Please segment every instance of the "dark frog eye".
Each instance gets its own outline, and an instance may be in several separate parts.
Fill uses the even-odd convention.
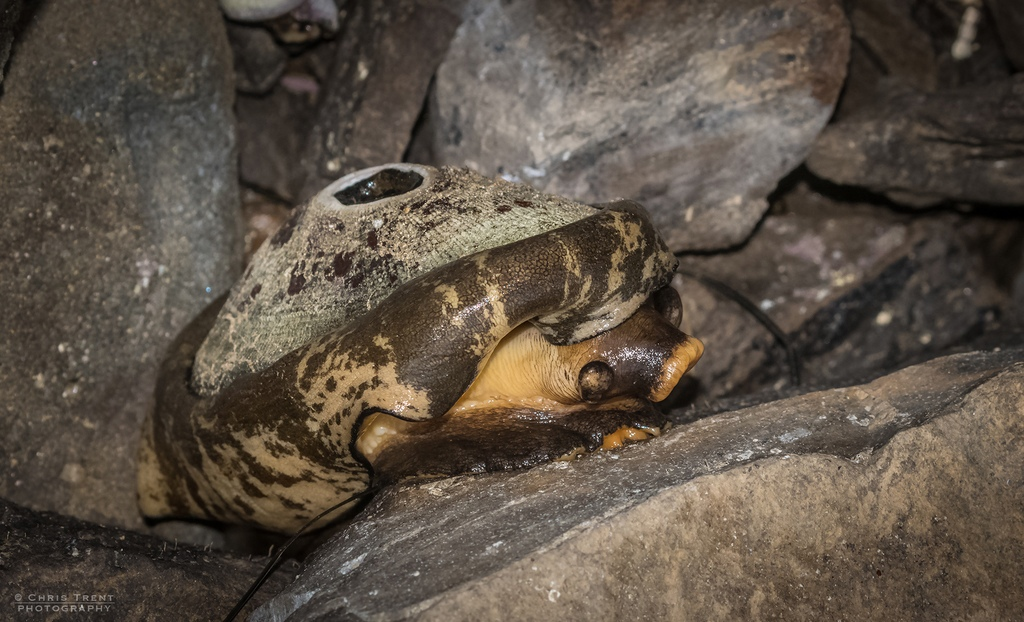
[[[401,195],[418,188],[423,182],[424,177],[415,171],[388,168],[377,172],[350,185],[334,194],[335,198],[344,205],[361,205]]]

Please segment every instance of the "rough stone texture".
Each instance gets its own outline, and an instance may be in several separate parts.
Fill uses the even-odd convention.
[[[425,98],[430,81],[459,23],[457,9],[460,1],[371,0],[351,4],[340,32],[334,67],[321,93],[319,107],[299,163],[300,182],[293,191],[281,196],[302,202],[342,175],[371,166],[401,161]]]
[[[1016,350],[945,357],[861,386],[815,393],[712,417],[676,429],[648,443],[570,463],[556,463],[525,472],[453,479],[385,491],[358,519],[317,554],[292,586],[257,610],[251,619],[449,620],[454,619],[922,619],[1010,619],[1024,609],[1024,454],[1017,440],[1024,431],[1024,351]]]
[[[4,310],[0,320],[0,496],[24,505],[120,525],[140,525],[135,499],[135,456],[141,424],[152,399],[156,368],[176,331],[232,282],[242,255],[233,146],[231,60],[221,17],[214,3],[112,1],[99,3],[52,0],[39,6],[18,44],[0,99],[0,208],[6,217],[0,236],[0,296]]]
[[[800,163],[831,112],[845,73],[849,36],[844,15],[832,0],[758,2],[747,0],[726,3],[610,0],[540,2],[520,0],[511,2],[478,2],[473,16],[461,26],[439,71],[430,107],[433,159],[438,164],[467,165],[487,175],[501,175],[532,184],[545,191],[591,202],[626,196],[645,204],[673,250],[721,248],[742,242],[766,210],[765,198],[782,176]]]
[[[14,39],[16,27],[20,16],[22,3],[21,0],[0,0],[0,84],[2,84],[4,75],[12,44]]]
[[[263,94],[269,91],[285,71],[287,60],[287,53],[276,44],[272,35],[265,28],[227,23],[227,31],[233,54],[235,74],[235,87],[240,93]]]
[[[943,200],[968,201],[1008,205],[1024,205],[1024,74],[995,83],[927,94],[890,91],[874,106],[826,128],[815,144],[806,163],[812,172],[835,183],[860,186],[886,195],[893,200],[913,206],[932,205]]]
[[[1024,72],[1024,36],[1020,33],[1024,33],[1024,5],[1016,0],[986,0],[986,4],[990,11],[1004,52],[1016,70]]]
[[[949,216],[913,220],[878,209],[866,210],[840,204],[836,213],[769,215],[747,245],[731,253],[681,259],[683,268],[712,276],[749,298],[787,334],[802,359],[805,386],[832,386],[849,384],[923,358],[934,356],[984,328],[985,313],[1000,301],[986,277],[983,259],[974,249],[976,239],[986,239],[998,225]],[[682,284],[685,331],[700,338],[707,347],[702,361],[683,381],[690,386],[687,394],[708,398],[750,392],[773,382],[788,383],[786,352],[757,320],[733,301],[687,277]]]
[[[238,122],[239,172],[243,183],[293,204],[303,180],[302,169],[296,165],[315,117],[317,88],[311,77],[302,76],[293,81],[289,76],[264,96],[239,95],[236,105]]]
[[[849,8],[849,18],[852,34],[849,66],[842,94],[833,120],[842,119],[853,111],[872,104],[878,97],[880,83],[897,83],[925,93],[937,88],[939,78],[939,66],[932,40],[927,30],[921,28],[914,17],[917,3],[912,0],[858,0]]]
[[[267,563],[265,558],[245,559],[207,548],[198,548],[126,531],[108,528],[62,516],[31,511],[0,499],[0,570],[4,578],[0,590],[4,619],[59,620],[202,620],[220,619],[228,613]],[[270,594],[280,590],[294,577],[294,568],[287,563],[274,574],[245,611],[250,611]],[[73,610],[70,606],[91,606],[95,609]],[[19,610],[19,605],[33,605],[32,610]],[[55,602],[45,602],[47,597],[59,599]]]

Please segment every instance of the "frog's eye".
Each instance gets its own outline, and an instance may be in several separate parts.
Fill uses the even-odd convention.
[[[605,361],[595,360],[584,365],[580,371],[578,379],[578,384],[583,400],[589,403],[596,403],[602,400],[605,394],[611,387],[614,381],[614,371]]]
[[[669,285],[652,294],[651,300],[656,310],[665,318],[668,323],[677,328],[679,327],[682,319],[682,306],[679,294],[677,290]]]
[[[361,179],[336,192],[333,196],[344,205],[362,205],[388,198],[396,197],[416,189],[423,183],[424,177],[419,173],[413,170],[403,170],[395,168],[386,168],[366,177]]]

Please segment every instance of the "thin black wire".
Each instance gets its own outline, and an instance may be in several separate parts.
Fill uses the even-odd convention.
[[[770,331],[777,341],[785,350],[788,363],[791,384],[796,387],[801,386],[801,364],[799,355],[786,334],[775,322],[747,297],[723,282],[711,276],[685,268],[679,267],[676,271],[686,277],[692,278],[738,304],[757,319],[766,329]]]
[[[304,532],[314,524],[333,512],[352,501],[370,496],[377,491],[369,488],[368,489],[350,496],[325,510],[315,517],[309,520],[282,545],[275,556],[267,564],[260,575],[253,583],[224,620],[224,622],[232,622],[242,610],[276,568],[285,553]]]

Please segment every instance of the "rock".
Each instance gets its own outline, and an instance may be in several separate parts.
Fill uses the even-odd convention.
[[[5,71],[9,55],[15,34],[15,30],[19,20],[21,11],[22,4],[21,0],[0,0],[0,84],[2,84]]]
[[[151,404],[157,367],[171,338],[196,313],[230,285],[240,266],[241,250],[233,135],[231,59],[222,20],[214,4],[117,0],[95,4],[53,0],[37,7],[12,59],[0,103],[0,206],[6,218],[0,233],[0,300],[0,416],[1,496],[15,503],[117,525],[142,527],[135,500],[135,457],[142,421]]]
[[[6,536],[0,543],[0,565],[4,573],[4,612],[12,618],[30,617],[36,619],[137,620],[147,619],[210,620],[226,615],[260,572],[267,559],[243,559],[220,551],[189,546],[127,531],[109,528],[58,515],[34,512],[0,499],[0,523]],[[295,572],[290,566],[285,565],[276,572],[246,611],[250,611],[269,595],[285,587]],[[46,603],[46,597],[58,599]]]
[[[251,620],[320,619],[659,619],[683,613],[695,619],[881,619],[959,619],[984,611],[995,619],[1011,618],[1024,608],[1024,456],[1017,439],[1024,431],[1024,350],[1003,350],[937,359],[861,386],[815,393],[707,418],[619,452],[594,455],[572,463],[554,463],[525,472],[463,477],[386,490],[345,530],[316,553],[294,584],[258,609]]]
[[[1021,35],[1024,30],[1024,5],[1015,0],[986,0],[986,4],[993,17],[992,21],[997,31],[1004,51],[1010,62],[1017,71],[1024,71],[1024,39]]]
[[[276,44],[272,35],[264,28],[227,23],[228,38],[233,52],[235,76],[235,87],[239,92],[251,94],[263,94],[269,91],[285,71],[287,60],[287,53]]]
[[[863,187],[910,206],[928,206],[946,200],[1012,205],[1024,204],[1024,157],[1020,154],[1024,140],[1024,75],[982,86],[972,86],[929,94],[890,91],[877,105],[826,128],[815,144],[806,164],[814,174],[836,183]]]
[[[280,198],[287,203],[294,203],[304,181],[303,171],[297,164],[313,124],[319,87],[309,74],[289,75],[268,94],[263,96],[238,95],[236,106],[239,158],[239,174],[244,184]]]
[[[296,202],[304,201],[331,182],[347,173],[371,166],[401,161],[422,106],[433,74],[459,22],[453,8],[458,2],[427,3],[410,0],[373,0],[352,5],[341,28],[334,69],[323,87],[317,112],[299,166],[303,183],[294,198]]]
[[[939,66],[931,35],[915,19],[915,3],[910,1],[860,0],[851,6],[849,16],[853,39],[850,52],[850,62],[842,94],[833,119],[840,119],[874,102],[878,96],[877,90],[881,81],[893,82],[925,92],[935,90],[939,80]]]
[[[596,203],[624,196],[643,202],[673,250],[714,249],[738,244],[748,236],[766,209],[765,198],[782,176],[801,162],[832,111],[845,73],[849,36],[843,13],[832,0],[759,2],[744,0],[726,3],[605,0],[585,4],[523,0],[512,2],[481,2],[460,29],[438,71],[430,109],[434,164],[468,165],[489,176],[499,175],[533,184],[544,191]]]
[[[747,245],[731,253],[682,259],[683,268],[717,278],[750,299],[788,335],[802,361],[804,385],[818,387],[847,385],[941,353],[985,331],[992,319],[987,315],[1006,304],[1006,294],[999,292],[986,271],[986,259],[976,250],[999,229],[1013,225],[949,216],[915,219],[894,215],[881,209],[856,209],[848,205],[835,205],[836,213],[769,215]],[[683,280],[684,330],[705,342],[705,357],[686,378],[700,389],[690,388],[689,394],[709,398],[748,393],[768,386],[788,384],[789,367],[784,350],[759,322],[735,302],[691,279]]]
[[[242,194],[242,210],[245,223],[244,248],[245,265],[249,264],[252,256],[259,247],[281,227],[291,214],[291,210],[282,204],[250,190],[245,190]]]

